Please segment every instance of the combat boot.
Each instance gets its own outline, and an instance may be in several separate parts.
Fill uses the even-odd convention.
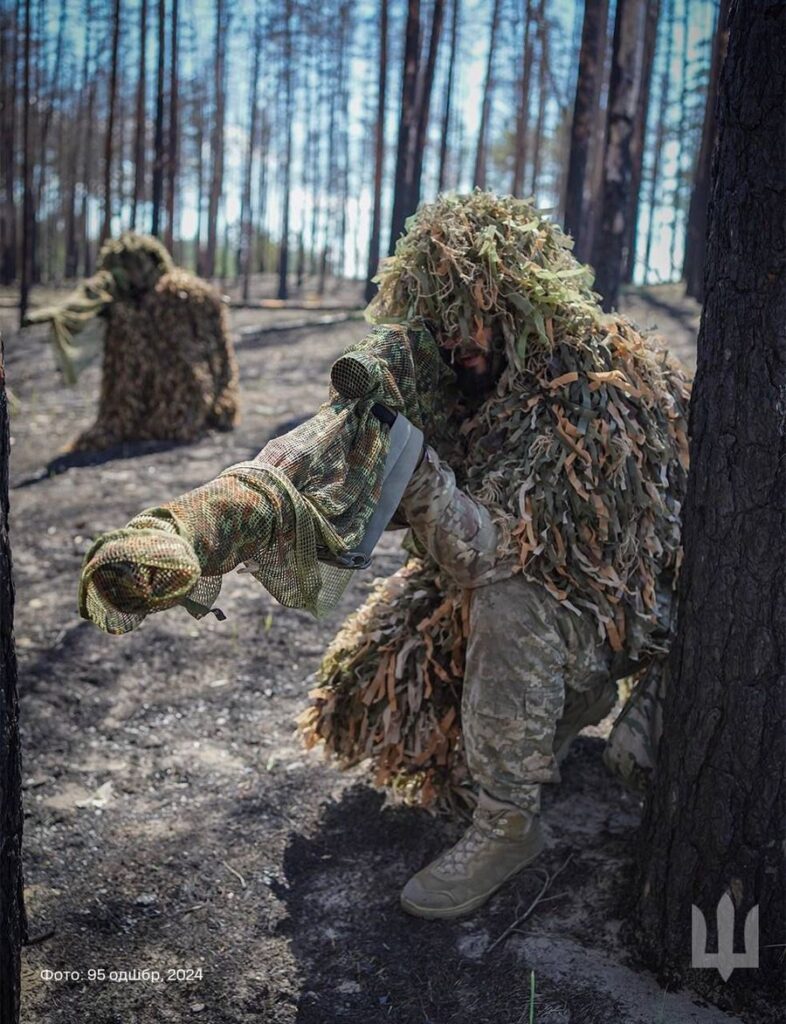
[[[574,739],[586,726],[595,725],[602,721],[613,708],[617,700],[617,685],[608,681],[598,688],[583,692],[570,691],[563,716],[557,723],[553,744],[554,757],[559,765],[564,760]]]
[[[472,823],[459,842],[409,879],[401,894],[401,907],[409,913],[424,918],[456,918],[472,912],[486,902],[505,882],[532,862],[544,848],[539,815],[519,808],[512,804],[494,799],[481,788]]]

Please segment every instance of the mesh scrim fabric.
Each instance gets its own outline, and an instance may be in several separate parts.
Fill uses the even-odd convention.
[[[329,397],[314,416],[283,436],[271,440],[253,460],[233,465],[213,480],[160,507],[144,510],[122,529],[100,536],[85,556],[79,588],[80,613],[109,633],[124,633],[136,627],[148,613],[181,604],[197,618],[206,613],[219,595],[221,576],[242,563],[282,605],[306,609],[318,617],[336,605],[352,572],[324,562],[353,550],[361,540],[380,495],[384,465],[389,446],[388,431],[370,411],[376,401],[405,415],[430,438],[446,434],[450,406],[455,399],[454,377],[427,331],[382,324],[346,351],[332,367]]]

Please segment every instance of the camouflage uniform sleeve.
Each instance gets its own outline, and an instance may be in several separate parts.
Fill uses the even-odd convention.
[[[512,565],[500,562],[497,557],[498,533],[487,508],[457,487],[453,470],[441,460],[432,447],[426,446],[424,454],[409,483],[394,517],[396,521],[406,520],[418,540],[442,569],[461,587],[475,587],[512,575]]]

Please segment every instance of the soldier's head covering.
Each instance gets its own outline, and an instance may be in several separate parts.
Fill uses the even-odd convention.
[[[496,372],[509,365],[514,375],[532,372],[553,348],[555,333],[569,321],[574,338],[597,321],[600,311],[592,289],[592,272],[572,256],[572,240],[527,201],[478,190],[466,195],[447,194],[422,207],[410,218],[392,256],[383,261],[376,279],[380,289],[365,313],[370,321],[419,323],[430,329],[442,348],[461,354],[485,352]]]

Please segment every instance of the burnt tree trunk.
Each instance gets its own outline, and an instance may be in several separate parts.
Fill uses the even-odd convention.
[[[642,79],[643,49],[648,0],[618,0],[615,23],[604,157],[601,218],[594,249],[596,276],[595,288],[602,296],[604,310],[608,311],[616,304],[623,273],[626,243],[629,237],[629,222],[633,173],[633,156],[632,147]]]
[[[581,230],[582,226],[588,168],[588,160],[593,132],[597,123],[602,83],[608,10],[608,0],[586,0],[584,13],[578,75],[572,124],[565,206],[565,230],[574,238],[574,251],[579,259],[583,258]]]
[[[740,0],[732,6],[727,56],[721,76],[707,251],[706,297],[698,343],[698,364],[690,415],[692,454],[683,530],[685,557],[680,579],[678,632],[670,657],[670,685],[657,770],[642,826],[632,925],[639,945],[654,968],[688,978],[691,985],[731,1008],[756,1005],[758,996],[784,997],[786,762],[786,422],[783,411],[786,391],[786,191],[783,168],[786,151],[786,5],[780,0]],[[735,949],[741,953],[743,924],[749,909],[759,906],[759,969],[736,969],[724,985],[715,969],[691,969],[691,905],[703,912],[709,932],[708,952],[716,951],[715,918],[718,901],[727,890],[736,908]]]
[[[704,296],[704,259],[706,239],[712,155],[716,137],[716,108],[720,70],[725,56],[728,40],[728,22],[729,0],[721,0],[713,43],[709,80],[701,142],[697,160],[687,222],[683,274],[685,281],[686,293],[702,303]]]
[[[10,444],[4,374],[3,347],[0,338],[0,1020],[5,1024],[18,1024],[20,1008],[20,949],[26,938],[26,921],[23,898],[22,859],[21,855],[23,820],[21,796],[21,760],[18,725],[17,672],[13,632],[14,591],[8,529],[8,469]]]

